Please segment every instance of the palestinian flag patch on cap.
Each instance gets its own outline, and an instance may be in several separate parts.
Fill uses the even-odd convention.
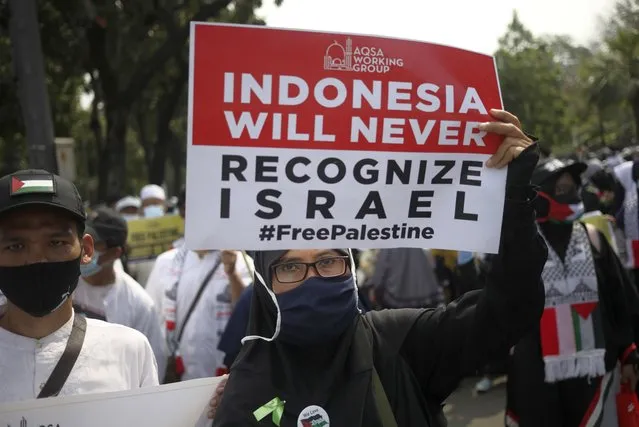
[[[28,194],[54,194],[54,182],[52,176],[42,175],[37,176],[13,176],[11,180],[11,190],[10,195],[12,196]]]

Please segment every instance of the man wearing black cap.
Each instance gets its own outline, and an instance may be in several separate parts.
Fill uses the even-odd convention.
[[[93,239],[84,232],[86,218],[82,201],[75,187],[71,182],[43,170],[24,170],[0,178],[0,289],[8,301],[0,309],[0,403],[50,396],[125,390],[158,384],[157,370],[152,351],[147,339],[139,332],[129,328],[74,315],[71,296],[77,285],[81,266],[90,263],[94,252]]]
[[[151,298],[137,281],[122,270],[115,267],[114,262],[119,259],[123,252],[127,241],[128,229],[126,220],[113,210],[104,208],[96,211],[88,222],[86,231],[94,240],[94,254],[90,263],[81,266],[81,278],[73,296],[75,311],[90,317],[130,327],[143,333],[149,341],[156,357],[159,373],[165,369],[165,339],[159,314]]]
[[[633,340],[633,332],[629,305],[638,305],[636,299],[630,300],[632,288],[618,258],[605,237],[593,227],[579,222],[584,209],[580,194],[581,176],[587,166],[582,163],[565,163],[557,159],[549,159],[540,164],[533,175],[532,182],[540,187],[536,201],[536,212],[539,228],[549,250],[548,258],[542,273],[545,295],[544,311],[538,327],[515,346],[508,375],[506,425],[522,427],[569,427],[574,426],[617,425],[617,419],[608,420],[610,403],[614,406],[615,389],[612,387],[617,364],[621,365],[621,382],[634,389],[637,380],[636,365],[639,360]]]

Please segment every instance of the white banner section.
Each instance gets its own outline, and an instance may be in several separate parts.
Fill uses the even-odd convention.
[[[347,247],[368,248],[423,247],[493,253],[498,251],[504,204],[506,170],[487,169],[484,164],[490,155],[470,153],[432,153],[376,152],[204,146],[189,146],[187,174],[188,178],[186,238],[190,249],[212,249],[239,248],[259,250],[278,249],[317,249]]]
[[[193,380],[180,383],[137,389],[132,391],[66,396],[0,404],[0,426],[15,427],[202,427],[210,423],[206,418],[208,404],[221,377]]]

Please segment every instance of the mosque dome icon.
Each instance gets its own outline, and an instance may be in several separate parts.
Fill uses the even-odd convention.
[[[324,58],[324,70],[344,70],[348,71],[352,70],[352,41],[349,37],[346,41],[346,47],[336,41],[335,41],[327,47]]]

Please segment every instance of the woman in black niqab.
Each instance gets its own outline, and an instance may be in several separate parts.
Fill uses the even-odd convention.
[[[509,166],[501,245],[483,290],[470,292],[444,308],[387,310],[361,313],[357,309],[356,286],[351,270],[340,277],[307,279],[296,289],[276,295],[273,291],[273,266],[278,264],[287,251],[263,251],[252,253],[257,270],[247,338],[233,366],[213,423],[217,427],[255,426],[306,427],[318,426],[373,427],[446,426],[442,408],[444,400],[454,391],[463,377],[473,373],[487,362],[500,357],[538,322],[543,309],[544,293],[539,278],[546,259],[546,248],[535,227],[533,204],[534,194],[528,183],[538,159],[537,147],[520,132],[526,143]],[[318,321],[313,325],[291,322],[291,307],[302,307],[296,314],[314,312]],[[313,290],[312,298],[299,291],[305,287]],[[271,403],[268,417],[260,408]],[[514,144],[512,137],[505,140],[504,144]],[[514,132],[509,126],[503,134]]]
[[[355,405],[363,410],[368,405],[370,376],[373,365],[372,357],[373,351],[370,332],[358,313],[356,291],[350,267],[346,278],[337,278],[351,283],[353,288],[351,317],[346,330],[336,338],[323,339],[323,332],[310,330],[307,342],[298,344],[277,338],[271,342],[256,340],[246,342],[233,367],[233,374],[226,387],[224,399],[232,400],[230,389],[238,371],[242,371],[247,382],[237,390],[243,394],[248,390],[255,394],[264,393],[263,403],[255,399],[256,404],[241,409],[250,413],[276,397],[285,402],[283,425],[287,425],[287,415],[296,421],[299,414],[313,402],[326,410],[329,405],[332,409],[330,422],[336,425],[362,425],[362,411],[353,411],[351,406]],[[253,253],[256,271],[266,281],[266,287],[257,283],[254,289],[249,325],[250,334],[270,338],[276,333],[278,310],[273,301],[272,286],[270,267],[288,251],[262,251]],[[222,407],[216,419],[224,416]],[[331,286],[330,280],[325,286]],[[368,424],[374,427],[378,424]]]

